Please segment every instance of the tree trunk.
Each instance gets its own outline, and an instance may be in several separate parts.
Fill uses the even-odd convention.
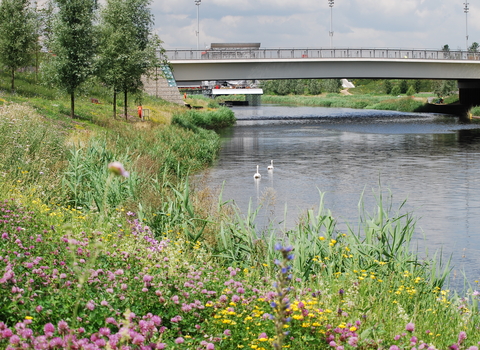
[[[75,109],[75,102],[74,91],[72,91],[71,94],[71,118],[74,119],[75,117],[74,111]]]
[[[113,118],[116,119],[116,105],[117,101],[116,103],[117,94],[115,88],[113,91]]]
[[[128,120],[127,109],[127,92],[125,89],[124,94],[124,105],[125,119]]]
[[[16,69],[12,68],[11,75],[11,88],[12,94],[15,90],[15,70]]]

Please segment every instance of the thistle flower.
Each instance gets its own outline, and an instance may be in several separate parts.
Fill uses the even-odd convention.
[[[119,162],[115,161],[108,164],[108,167],[109,171],[116,175],[119,175],[125,177],[129,177],[129,172],[125,170],[123,164]]]

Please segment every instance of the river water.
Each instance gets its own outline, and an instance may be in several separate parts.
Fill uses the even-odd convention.
[[[476,280],[480,280],[480,124],[460,122],[455,116],[407,113],[384,111],[265,105],[257,107],[233,107],[238,123],[221,133],[223,144],[218,162],[204,174],[204,183],[217,190],[223,187],[223,200],[232,199],[243,213],[247,213],[250,202],[254,208],[264,203],[256,220],[259,230],[272,221],[280,230],[292,228],[306,210],[318,207],[320,200],[319,190],[323,193],[325,208],[330,210],[339,223],[339,228],[358,225],[358,204],[361,198],[367,211],[372,212],[376,204],[375,195],[392,192],[394,209],[406,200],[405,212],[410,210],[416,219],[416,240],[422,255],[427,248],[430,255],[442,249],[445,259],[451,255],[453,268],[449,288],[463,290],[464,273],[474,289],[479,289]],[[260,180],[253,179],[257,164],[262,176]],[[273,172],[266,169],[272,159],[274,166]]]

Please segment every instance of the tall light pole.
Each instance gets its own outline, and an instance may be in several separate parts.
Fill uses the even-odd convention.
[[[332,45],[333,35],[334,33],[332,29],[333,17],[333,12],[334,0],[328,0],[328,2],[330,9],[330,29],[329,33],[330,39],[330,46],[332,49]]]
[[[202,0],[195,0],[195,4],[197,7],[197,28],[196,32],[197,40],[197,50],[199,50],[199,8],[201,1]]]
[[[467,17],[469,9],[468,5],[470,4],[467,2],[465,3],[464,4],[464,10],[466,17],[466,48],[468,52],[469,47],[468,46],[468,26]]]

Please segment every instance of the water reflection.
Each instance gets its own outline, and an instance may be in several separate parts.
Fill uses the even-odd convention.
[[[208,186],[220,188],[224,182],[223,198],[233,200],[245,214],[251,201],[254,206],[264,203],[257,220],[259,228],[271,222],[288,229],[297,222],[299,215],[319,204],[319,191],[325,192],[325,205],[341,223],[355,225],[358,221],[358,202],[365,191],[365,208],[374,208],[375,198],[371,190],[381,188],[393,192],[395,202],[399,204],[407,198],[407,207],[418,218],[417,231],[420,248],[431,252],[443,247],[445,254],[452,254],[458,279],[453,284],[460,282],[461,269],[465,269],[470,282],[480,278],[479,260],[480,256],[480,176],[480,131],[477,124],[465,124],[452,117],[433,115],[375,111],[298,107],[260,106],[234,109],[238,120],[237,125],[223,132],[223,147],[217,164],[208,171]],[[261,180],[253,180],[256,164],[260,165]],[[271,159],[276,163],[273,172],[266,171]],[[288,214],[284,218],[285,206]]]

